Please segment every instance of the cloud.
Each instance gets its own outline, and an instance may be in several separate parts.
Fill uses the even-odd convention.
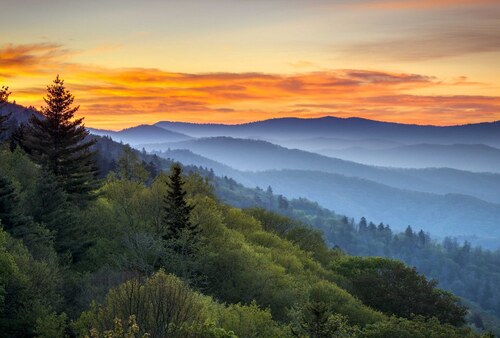
[[[69,50],[63,49],[61,45],[49,43],[38,43],[34,44],[25,44],[21,45],[5,44],[0,47],[0,76],[8,78],[21,75],[34,75],[42,73],[47,73],[53,71],[53,67],[61,63],[66,58],[72,54]]]
[[[342,52],[352,57],[358,57],[362,55],[371,59],[398,61],[423,61],[432,59],[450,57],[470,54],[500,51],[500,26],[491,26],[493,27],[469,28],[438,28],[432,31],[410,33],[403,37],[372,42],[366,42],[353,44],[343,48]]]
[[[16,86],[11,85],[13,99],[22,104],[38,106],[43,104],[42,100],[48,75],[52,77],[59,73],[66,81],[66,85],[76,97],[76,103],[81,105],[80,112],[89,126],[117,129],[143,123],[152,123],[164,119],[181,121],[238,123],[273,117],[296,116],[311,117],[331,114],[339,116],[354,116],[400,122],[446,124],[474,122],[500,119],[500,98],[483,96],[443,96],[415,95],[414,92],[424,89],[451,87],[479,85],[462,76],[449,84],[429,75],[368,70],[347,69],[291,74],[239,73],[178,73],[149,68],[104,68],[68,62],[68,55],[74,52],[65,50],[62,46],[49,44],[30,45],[6,45],[0,48],[0,74],[5,74],[10,83],[20,83]],[[28,78],[30,85],[21,86]]]

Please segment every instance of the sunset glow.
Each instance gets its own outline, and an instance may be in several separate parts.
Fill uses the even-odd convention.
[[[11,99],[22,105],[42,106],[46,87],[59,73],[75,96],[88,127],[119,129],[143,123],[154,123],[161,120],[224,123],[239,123],[277,117],[353,116],[395,122],[444,125],[500,120],[500,25],[498,21],[500,6],[497,1],[310,1],[237,1],[177,2],[147,1],[148,7],[137,12],[138,3],[131,1],[108,1],[98,9],[97,2],[20,1],[26,6],[16,6],[17,1],[4,0],[0,23],[3,33],[0,39],[0,84],[9,86],[12,92]]]

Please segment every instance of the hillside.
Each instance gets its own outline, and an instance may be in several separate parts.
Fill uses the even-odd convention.
[[[12,113],[11,117],[10,122],[15,124],[26,123],[30,119],[31,115],[36,114],[36,110],[32,107],[26,107],[13,103],[6,103],[0,106],[0,115],[4,115]]]
[[[17,289],[6,288],[5,304],[10,311],[0,313],[0,324],[6,336],[31,336],[38,331],[54,338],[69,329],[73,334],[84,335],[91,329],[101,331],[112,329],[116,318],[126,323],[130,315],[135,315],[141,332],[152,332],[154,337],[163,337],[166,329],[153,319],[160,314],[165,322],[174,327],[169,332],[172,337],[207,336],[229,332],[240,337],[269,336],[291,337],[294,331],[309,335],[312,331],[301,323],[315,323],[309,316],[318,309],[349,337],[375,337],[382,332],[391,332],[402,324],[410,335],[420,332],[433,332],[460,337],[477,337],[463,325],[465,312],[451,295],[443,294],[424,278],[397,261],[349,257],[327,248],[321,237],[306,237],[292,221],[277,229],[271,219],[254,216],[214,200],[209,186],[195,174],[184,177],[187,201],[194,206],[189,217],[203,235],[202,239],[186,242],[193,254],[178,252],[174,236],[167,242],[162,227],[152,226],[161,217],[165,194],[171,194],[166,182],[172,182],[174,175],[159,174],[149,185],[134,176],[127,178],[129,170],[140,172],[141,160],[128,153],[126,162],[120,158],[118,171],[104,180],[99,198],[80,209],[67,200],[63,192],[45,182],[50,178],[42,175],[36,165],[19,151],[12,153],[4,147],[0,150],[1,201],[9,206],[0,214],[6,230],[0,230],[0,261],[7,270],[0,281],[21,286]],[[376,283],[371,293],[383,295],[380,301],[364,297],[360,290],[348,287],[357,283],[356,276],[349,273],[360,270],[376,279],[376,266],[382,265],[388,271],[403,273],[408,286],[414,285],[416,303],[390,300],[391,291],[401,287],[384,277],[387,287]],[[41,184],[62,202],[46,206],[39,215],[38,205],[46,202],[43,196],[34,193]],[[54,229],[56,242],[42,237],[44,229]],[[423,315],[414,320],[401,304],[414,304],[411,312]],[[63,267],[59,265],[58,255],[69,255],[73,258]],[[40,274],[52,277],[41,285],[37,282]],[[21,213],[25,217],[19,220],[11,210]],[[121,306],[125,302],[133,302],[133,307]],[[67,216],[62,219],[54,216],[60,212]],[[17,197],[3,200],[7,193]],[[45,217],[46,223],[37,223],[40,217]],[[206,326],[207,320],[214,320],[213,324]],[[64,308],[64,313],[53,312]],[[177,313],[188,313],[187,318]],[[62,287],[68,293],[59,293]],[[49,329],[41,323],[50,323]],[[430,305],[439,302],[440,307]]]
[[[443,168],[439,169],[423,169],[417,170],[376,167],[328,157],[313,153],[295,149],[289,149],[263,141],[222,137],[206,138],[175,143],[142,145],[148,150],[188,149],[194,153],[241,171],[260,171],[286,169],[308,170],[319,171],[364,179],[392,187],[407,190],[437,194],[444,194],[453,193],[473,196],[492,203],[500,203],[500,174],[474,173]]]
[[[363,216],[370,218],[376,223],[384,222],[399,230],[403,230],[408,224],[429,232],[434,236],[465,236],[470,238],[477,237],[476,244],[483,238],[500,239],[500,229],[497,224],[500,217],[500,205],[488,203],[476,198],[464,195],[454,194],[440,195],[404,190],[357,178],[334,174],[315,171],[293,170],[281,170],[248,174],[254,179],[255,185],[263,187],[272,186],[274,192],[290,197],[304,197],[317,202],[327,208],[339,213],[359,218]]]

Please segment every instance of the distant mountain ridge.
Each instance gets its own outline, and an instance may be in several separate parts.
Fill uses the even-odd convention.
[[[351,177],[357,177],[401,189],[440,194],[455,193],[474,196],[495,203],[500,203],[500,174],[477,173],[443,168],[437,169],[406,169],[378,167],[352,162],[295,149],[289,149],[267,142],[263,141],[225,137],[216,137],[212,138],[204,138],[174,143],[142,145],[146,150],[155,151],[164,151],[169,149],[187,149],[194,153],[241,171],[262,171],[287,169],[298,170],[310,170],[343,175]]]
[[[274,192],[290,198],[304,197],[317,202],[339,214],[345,214],[358,218],[364,216],[374,221],[389,223],[395,229],[402,231],[408,225],[423,229],[436,236],[460,236],[481,244],[493,243],[500,238],[500,228],[497,223],[500,218],[500,204],[490,203],[472,196],[456,193],[445,193],[441,194],[415,191],[393,187],[370,180],[340,174],[309,170],[286,169],[251,172],[240,171],[187,150],[176,150],[172,149],[157,155],[185,164],[213,168],[216,175],[228,176],[249,187],[259,186],[265,188],[270,185]],[[438,180],[444,176],[452,180],[461,173],[452,170],[448,171],[423,170],[428,172]],[[422,170],[408,170],[410,174],[420,173]]]
[[[177,142],[192,139],[190,136],[177,132],[172,131],[153,125],[141,125],[129,128],[119,131],[115,131],[98,129],[88,128],[92,134],[100,136],[109,136],[114,140],[120,142],[127,143],[131,145],[137,145],[142,143],[155,142]]]
[[[186,134],[195,137],[227,136],[245,138],[257,137],[270,139],[275,138],[282,139],[320,137],[332,137],[352,139],[368,138],[385,139],[403,143],[424,143],[453,144],[457,143],[474,144],[480,143],[500,148],[500,121],[450,126],[438,126],[407,124],[403,124],[391,122],[384,122],[359,118],[343,118],[327,116],[320,118],[303,119],[299,118],[280,118],[235,125],[213,124],[197,124],[193,123],[161,121],[154,125],[170,130]]]
[[[416,168],[445,167],[480,172],[500,172],[500,149],[481,144],[455,144],[451,145],[431,144],[413,144],[384,149],[368,149],[361,147],[357,147],[341,149],[321,149],[313,150],[314,152],[328,156],[370,165],[404,168]]]

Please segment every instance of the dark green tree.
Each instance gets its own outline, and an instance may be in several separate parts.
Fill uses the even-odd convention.
[[[54,237],[55,241],[55,248],[58,253],[70,253],[74,262],[79,261],[86,250],[90,245],[88,238],[85,234],[84,230],[78,220],[78,214],[68,201],[67,195],[52,174],[48,172],[42,172],[37,180],[33,190],[29,198],[30,202],[29,207],[29,211],[34,220],[50,230]]]
[[[458,298],[449,293],[437,288],[435,280],[428,281],[425,277],[417,273],[415,268],[409,268],[401,262],[384,258],[344,257],[332,265],[333,270],[348,279],[349,283],[345,285],[346,289],[361,300],[366,305],[390,315],[395,315],[399,317],[410,318],[414,315],[421,315],[427,318],[435,317],[442,323],[448,323],[455,326],[465,325],[466,308],[461,305]]]
[[[95,196],[94,192],[99,185],[95,178],[97,171],[94,162],[94,152],[90,149],[97,140],[88,138],[89,133],[82,124],[83,118],[75,118],[74,114],[78,111],[79,106],[73,106],[74,96],[64,87],[64,81],[57,76],[52,85],[47,86],[48,93],[44,100],[47,105],[40,110],[42,117],[32,116],[28,124],[26,139],[23,146],[35,162],[41,165],[53,174],[72,200],[80,202],[91,199]]]
[[[183,187],[182,170],[179,164],[174,164],[171,169],[171,173],[167,183],[168,191],[164,199],[164,209],[163,222],[168,232],[164,235],[164,239],[176,239],[180,238],[181,234],[186,231],[190,232],[192,236],[196,236],[199,231],[196,225],[192,224],[190,220],[190,214],[193,208],[186,202],[186,192]]]
[[[0,219],[4,228],[7,230],[10,230],[23,223],[23,218],[19,211],[19,198],[14,186],[9,178],[4,176],[0,174]]]

